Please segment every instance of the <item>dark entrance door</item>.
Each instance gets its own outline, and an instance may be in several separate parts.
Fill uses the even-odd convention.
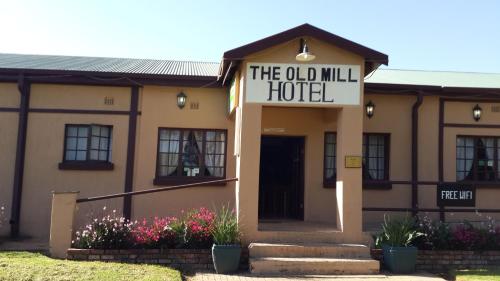
[[[259,219],[292,219],[303,220],[304,214],[304,137],[262,136],[261,141],[260,173],[259,188]]]

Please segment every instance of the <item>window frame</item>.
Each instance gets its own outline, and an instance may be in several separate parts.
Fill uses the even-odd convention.
[[[390,141],[391,137],[391,133],[382,133],[378,132],[374,133],[370,132],[363,132],[362,138],[367,137],[370,135],[384,136],[384,143],[385,147],[384,152],[384,179],[380,180],[369,180],[362,177],[362,184],[364,189],[392,189],[392,185],[390,182],[390,151],[391,145]],[[326,162],[327,158],[326,153],[326,134],[335,134],[335,137],[337,137],[337,131],[325,131],[324,136],[323,159],[323,188],[336,188],[336,177],[332,179],[326,179]],[[337,150],[338,141],[336,140],[335,144]],[[362,152],[362,160],[366,157]],[[338,156],[336,153],[335,157],[338,162]],[[362,165],[362,176],[364,168]],[[368,154],[368,150],[366,150],[365,154]]]
[[[224,129],[191,128],[170,127],[158,127],[157,134],[156,162],[155,167],[155,177],[153,181],[153,185],[166,186],[202,182],[206,181],[226,179],[227,167],[227,156],[228,134],[228,130]],[[202,167],[205,168],[206,133],[210,131],[217,132],[222,132],[225,134],[224,151],[224,159],[223,174],[221,177],[211,176],[195,176],[193,177],[177,175],[173,176],[159,176],[160,140],[160,134],[161,130],[179,130],[181,133],[179,137],[179,148],[178,167],[180,171],[177,173],[181,173],[183,167],[181,161],[182,147],[184,140],[184,132],[189,131],[203,131],[202,142],[202,147],[200,152],[202,159]],[[209,184],[212,186],[226,185],[226,182],[221,183]]]
[[[367,139],[371,136],[380,136],[384,137],[384,178],[375,180],[367,179],[363,178],[363,186],[368,189],[391,189],[393,185],[387,182],[390,181],[390,149],[391,145],[390,141],[391,135],[390,133],[382,133],[378,132],[374,133],[370,132],[363,132],[363,137]],[[369,145],[366,145],[365,153],[361,157],[367,159],[369,152],[369,148],[368,150]],[[362,167],[363,170],[366,168]]]
[[[455,181],[460,183],[471,184],[486,186],[499,185],[500,183],[500,166],[498,162],[499,156],[498,149],[500,149],[500,136],[494,135],[473,135],[457,134],[455,137]],[[491,181],[477,180],[477,167],[476,163],[477,153],[477,139],[481,138],[492,138],[494,142],[493,143],[493,152],[494,150],[493,160],[494,176],[495,180]],[[474,178],[473,180],[458,180],[457,177],[457,139],[461,137],[462,138],[474,138],[474,151],[472,171]]]
[[[337,150],[337,132],[335,131],[325,131],[324,134],[323,158],[323,187],[326,188],[334,188],[336,187],[337,165],[335,165],[335,176],[331,178],[326,178],[327,170],[326,166],[327,164],[327,158],[330,157],[326,155],[327,139],[327,135],[332,133],[335,137],[335,150]],[[335,161],[337,161],[337,152],[335,152]]]
[[[94,123],[88,124],[81,124],[67,123],[64,128],[63,155],[62,161],[60,162],[58,166],[60,170],[114,170],[114,165],[111,161],[110,156],[112,149],[112,143],[113,125],[107,125]],[[84,127],[88,128],[86,156],[86,160],[66,160],[68,131],[69,127]],[[92,132],[92,126],[107,127],[109,130],[108,144],[107,151],[107,160],[90,160],[90,156]]]

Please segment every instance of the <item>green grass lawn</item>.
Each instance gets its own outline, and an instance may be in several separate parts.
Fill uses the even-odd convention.
[[[456,271],[455,273],[456,277],[456,281],[500,281],[500,268],[492,268],[492,269],[470,270],[466,270]]]
[[[162,281],[166,280],[181,281],[181,275],[179,271],[164,266],[154,265],[130,264],[95,262],[72,261],[52,259],[41,254],[25,252],[0,252],[0,280],[33,281],[61,281],[66,280],[71,281],[75,280],[96,281],[125,281],[129,280],[138,281],[146,280],[151,281]]]

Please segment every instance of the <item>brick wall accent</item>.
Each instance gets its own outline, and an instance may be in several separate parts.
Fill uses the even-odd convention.
[[[87,261],[99,261],[112,262],[135,263],[160,264],[175,268],[185,270],[214,271],[211,253],[211,249],[136,249],[114,250],[80,249],[69,248],[67,252],[68,259],[72,260]],[[248,269],[248,249],[242,248],[242,255],[240,263],[240,269]]]
[[[427,271],[435,273],[447,273],[453,269],[474,269],[500,265],[500,251],[449,251],[427,250],[419,250],[418,252],[416,268],[418,270]],[[382,249],[371,249],[372,258],[379,260],[383,259]]]

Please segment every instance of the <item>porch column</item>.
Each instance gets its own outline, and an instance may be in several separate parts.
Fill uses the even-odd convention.
[[[257,104],[242,103],[240,124],[237,124],[236,134],[238,134],[238,126],[241,126],[239,153],[236,159],[236,173],[238,180],[236,183],[236,207],[238,218],[238,223],[241,231],[244,235],[243,240],[244,245],[250,242],[257,236],[258,224],[258,208],[259,178],[260,154],[261,132],[261,126],[262,106]]]
[[[356,241],[361,242],[363,238],[362,229],[362,168],[345,168],[345,156],[362,156],[363,109],[359,106],[356,107],[345,107],[338,111],[337,126],[337,174],[336,193],[338,213],[337,220],[337,226],[342,233],[343,240],[348,239],[352,242]]]

